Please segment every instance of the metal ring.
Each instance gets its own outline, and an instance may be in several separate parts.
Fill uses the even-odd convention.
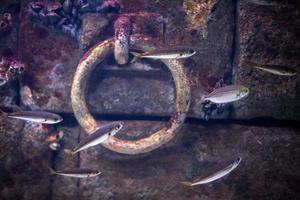
[[[190,88],[186,75],[184,65],[179,60],[171,59],[164,59],[162,61],[170,71],[174,80],[176,89],[176,110],[167,124],[161,129],[148,137],[136,140],[124,140],[114,137],[101,144],[105,147],[113,151],[125,154],[139,154],[149,152],[157,148],[171,140],[184,122],[189,108],[191,95]],[[85,98],[87,81],[95,67],[109,55],[113,54],[114,46],[114,37],[98,44],[89,50],[81,59],[77,67],[73,81],[71,92],[71,101],[73,110],[76,118],[84,130],[89,134],[93,132],[100,126],[88,110]],[[131,47],[140,49],[146,51],[156,49],[160,44],[151,38],[140,35],[131,35],[130,42]]]

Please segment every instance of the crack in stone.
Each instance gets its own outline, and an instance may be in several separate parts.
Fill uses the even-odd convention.
[[[237,68],[239,57],[240,56],[239,49],[240,44],[239,41],[239,25],[238,27],[239,19],[239,0],[232,0],[233,8],[233,35],[232,42],[230,59],[231,61],[231,80],[234,84],[235,80],[234,79],[235,72],[236,67]],[[229,109],[229,117],[233,117],[232,116],[234,112],[234,106],[231,106],[227,109]]]
[[[77,199],[79,200],[80,196],[80,179],[78,179],[76,184],[77,190]],[[81,165],[80,152],[77,154],[77,163],[76,163],[78,168],[80,168]],[[78,130],[79,128],[78,132],[79,132],[77,140],[78,143],[80,143],[81,136],[82,132],[83,132],[81,127],[78,125],[79,126]]]
[[[238,124],[251,126],[255,126],[278,127],[297,127],[300,122],[299,120],[287,119],[278,119],[268,116],[260,117],[248,119],[238,119],[234,118],[218,119],[210,119],[207,121],[203,119],[188,117],[186,118],[185,123],[186,124],[208,125],[229,124]],[[171,116],[156,116],[136,115],[114,114],[92,114],[97,120],[102,121],[100,120],[107,121],[147,121],[168,122],[170,117]],[[68,118],[73,123],[77,123],[76,119],[73,114],[69,113],[59,113],[64,118]]]

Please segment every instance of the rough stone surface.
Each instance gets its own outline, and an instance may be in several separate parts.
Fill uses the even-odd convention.
[[[19,22],[18,18],[19,8],[19,1],[15,0],[10,1],[8,0],[4,0],[0,2],[0,16],[4,15],[3,14],[3,13],[8,12],[12,14],[12,27],[10,31],[0,35],[0,58],[1,60],[2,56],[6,57],[10,57],[12,56],[17,57],[18,51],[17,46],[18,48],[18,26]],[[0,106],[9,106],[16,103],[17,94],[16,87],[16,83],[14,82],[9,82],[5,84],[7,85],[0,86]],[[0,69],[0,77],[4,76],[5,72],[4,69]]]
[[[207,5],[210,9],[214,7],[210,14],[214,20],[207,19],[208,29],[208,35],[206,39],[202,39],[202,27],[195,25],[193,31],[188,27],[190,23],[182,19],[187,18],[188,6],[185,11],[179,1],[173,1],[154,3],[139,1],[126,5],[126,12],[135,12],[139,10],[161,13],[165,19],[166,23],[165,39],[166,44],[175,45],[189,45],[197,47],[198,53],[186,62],[187,69],[192,89],[192,101],[189,116],[192,117],[201,118],[201,106],[200,99],[203,94],[210,92],[217,82],[223,77],[228,85],[231,80],[231,64],[232,60],[231,55],[231,48],[233,37],[233,19],[234,15],[233,8],[234,4],[221,2],[213,6]],[[163,70],[160,75],[155,75],[154,79],[134,73],[118,77],[108,78],[102,82],[98,81],[91,81],[94,93],[88,99],[93,111],[99,113],[105,113],[107,112],[128,114],[137,113],[147,115],[170,115],[174,110],[175,99],[174,92],[174,86],[168,70]],[[227,117],[229,113],[225,111],[221,117]],[[220,118],[220,116],[213,116],[216,118]]]
[[[9,107],[14,104],[16,104],[17,97],[17,93],[16,88],[17,90],[16,83],[10,83],[12,82],[8,83],[4,86],[0,87],[0,106]]]
[[[187,15],[187,20],[189,23],[189,27],[187,27],[191,30],[198,30],[202,33],[203,37],[207,37],[208,32],[207,27],[209,21],[213,19],[212,13],[214,6],[219,2],[216,0],[211,0],[207,1],[203,0],[199,0],[193,1],[186,0],[184,1],[183,2],[183,8],[185,11]]]
[[[60,142],[61,146],[60,150],[53,153],[54,155],[53,163],[56,170],[64,170],[70,168],[74,168],[79,167],[79,155],[72,156],[64,153],[63,148],[70,149],[74,148],[74,146],[78,144],[79,140],[80,129],[77,123],[70,123],[67,118],[67,124],[60,129],[64,132],[64,136]],[[77,189],[79,181],[74,178],[68,178],[60,176],[52,176],[52,181],[51,185],[52,191],[52,199],[77,199],[79,193],[77,193]]]
[[[80,198],[87,199],[206,199],[296,199],[299,191],[297,177],[300,172],[298,167],[300,160],[298,156],[300,139],[297,130],[282,128],[246,127],[238,125],[226,125],[202,126],[188,125],[183,128],[175,139],[164,147],[148,154],[137,156],[124,156],[109,151],[99,146],[80,153],[80,166],[98,169],[104,172],[99,177],[80,181]],[[185,188],[179,182],[185,180],[192,180],[230,160],[237,158],[237,156],[241,156],[243,160],[236,170],[229,175],[222,179],[210,184],[193,188]],[[148,134],[149,129],[158,128],[163,124],[155,122],[141,122],[137,123],[125,122],[125,132]],[[292,154],[293,158],[288,160],[284,159]]]
[[[12,141],[9,146],[2,146],[4,142],[1,142],[1,155],[6,152],[6,157],[1,158],[0,166],[1,170],[0,183],[0,199],[6,200],[21,199],[27,200],[36,199],[48,199],[49,195],[49,189],[50,183],[48,167],[50,163],[48,147],[43,142],[45,136],[49,129],[32,123],[23,123],[18,120],[8,120],[4,121],[2,118],[3,123],[0,124],[1,141],[7,141],[5,142]],[[7,136],[10,140],[8,140]]]
[[[0,159],[2,159],[14,151],[14,149],[19,143],[22,136],[20,133],[22,131],[24,124],[19,121],[15,120],[9,120],[4,117],[6,116],[1,115],[0,120],[0,131],[1,135],[0,144],[0,150],[1,154],[0,155]]]
[[[92,13],[90,14],[86,14],[83,16],[82,23],[82,29],[81,33],[79,37],[79,43],[82,49],[87,49],[87,47],[91,47],[91,44],[94,44],[104,39],[103,35],[108,35],[103,33],[104,29],[108,24],[109,22],[107,18],[104,15]]]
[[[38,108],[45,110],[49,110],[63,112],[71,112],[71,108],[69,103],[70,89],[74,72],[80,56],[80,51],[76,41],[60,33],[55,32],[37,24],[31,22],[28,18],[26,7],[28,3],[24,2],[22,5],[20,32],[20,55],[23,61],[27,63],[28,66],[23,78],[22,85],[28,86],[32,91],[33,98]]]
[[[300,80],[299,75],[294,77],[282,77],[278,76],[252,68],[246,65],[244,61],[250,61],[255,63],[264,64],[285,65],[294,68],[299,73],[300,60],[299,59],[300,55],[299,28],[300,23],[299,18],[299,5],[298,7],[292,3],[282,7],[261,7],[241,0],[240,5],[239,33],[240,31],[240,58],[239,63],[235,71],[235,83],[244,85],[250,88],[251,93],[249,97],[237,103],[235,109],[235,118],[249,118],[265,116],[283,119],[300,119],[299,92],[300,91],[299,84]]]
[[[48,199],[51,191],[52,198],[61,199],[179,199],[296,199],[300,191],[298,186],[300,142],[299,130],[290,128],[268,127],[216,124],[212,125],[185,125],[174,140],[158,150],[143,155],[135,156],[121,155],[110,151],[100,146],[93,147],[80,153],[80,162],[76,162],[78,157],[71,158],[63,154],[61,149],[54,157],[54,166],[59,169],[77,166],[98,169],[103,172],[99,177],[79,180],[72,178],[54,176],[50,182],[49,172],[46,166],[52,166],[49,162],[49,155],[50,151],[47,145],[43,144],[45,135],[49,130],[26,123],[23,133],[23,136],[18,146],[10,156],[1,162],[1,180],[0,195],[1,199]],[[193,188],[185,188],[179,182],[185,180],[192,180],[237,157],[241,156],[243,160],[236,170],[222,179],[210,184]],[[164,122],[138,121],[125,121],[124,129],[116,136],[126,139],[135,139],[144,137],[153,131],[157,130],[163,126]],[[62,143],[66,149],[74,146],[78,137],[78,129],[74,123],[66,123],[61,128],[65,129],[65,136]],[[81,131],[81,139],[87,135]]]
[[[138,17],[131,16],[131,20],[133,24],[133,33],[139,32],[159,38],[164,34],[166,44],[175,45],[190,45],[195,46],[200,49],[197,55],[185,63],[188,69],[191,83],[193,96],[191,108],[189,117],[200,117],[201,111],[200,97],[206,92],[210,92],[219,79],[226,76],[231,70],[231,47],[233,36],[233,18],[234,16],[232,3],[220,3],[216,4],[213,1],[206,5],[208,10],[206,14],[201,17],[202,23],[208,25],[208,35],[206,39],[202,38],[202,27],[198,26],[194,24],[192,30],[189,26],[189,5],[183,9],[182,5],[177,1],[153,3],[138,2],[128,2],[124,8],[124,12],[129,13],[143,11],[160,13],[165,19],[166,29],[162,24],[162,19],[159,15],[138,13]],[[33,97],[40,108],[55,111],[72,112],[70,105],[69,96],[71,80],[79,59],[82,54],[78,52],[75,41],[71,41],[65,36],[32,23],[27,20],[25,11],[24,9],[20,32],[22,53],[22,57],[31,66],[25,76],[23,84],[29,85],[32,89]],[[174,110],[174,87],[172,81],[152,81],[139,74],[133,73],[127,77],[115,78],[108,80],[109,84],[102,86],[102,82],[91,83],[97,92],[93,94],[93,98],[99,102],[96,106],[92,100],[90,104],[95,107],[94,113],[116,112],[123,114],[130,114],[133,112],[148,115],[170,115]],[[108,37],[112,36],[113,31],[108,28],[105,32],[101,31],[98,26],[92,28],[87,25],[93,23],[92,17],[86,17],[82,33],[82,46],[89,46]],[[113,97],[121,101],[111,100],[112,95],[103,94],[107,92],[110,94],[114,91],[118,83],[123,83],[124,90],[120,93],[114,93]],[[144,82],[143,86],[150,90],[140,90],[130,78],[135,75],[140,82]],[[110,16],[109,28],[118,15],[114,14]],[[54,73],[56,66],[59,67],[58,71],[62,73],[59,77]],[[157,94],[167,94],[166,98],[162,96],[158,102]],[[145,106],[144,99],[149,102],[149,107]],[[123,98],[125,93],[131,93],[126,98]],[[141,19],[145,19],[148,22],[143,24]],[[105,23],[99,22],[102,28]],[[208,16],[213,16],[214,21]],[[226,112],[221,117],[227,116]],[[101,34],[100,38],[95,36]],[[132,91],[125,91],[130,88]],[[106,102],[104,107],[102,102]],[[27,5],[24,3],[23,8]],[[109,106],[112,110],[107,109]],[[105,92],[102,88],[106,88]],[[140,100],[135,98],[140,97]]]
[[[172,78],[170,74],[166,69],[157,73],[152,74],[140,75],[133,77],[129,74],[123,73],[111,73],[109,75],[103,71],[96,72],[91,78],[87,102],[90,106],[90,110],[95,111],[101,111],[101,114],[119,114],[142,115],[146,115],[167,116],[175,110],[175,89],[172,82]],[[100,83],[98,84],[92,84],[94,83]]]
[[[19,86],[17,82],[13,82],[0,88],[0,108],[16,103],[28,109],[37,109],[61,112],[64,118],[63,122],[53,127],[6,119],[0,114],[0,200],[27,199],[56,199],[60,200],[101,199],[201,199],[205,200],[226,199],[238,200],[243,199],[299,199],[300,159],[300,141],[299,128],[284,127],[281,120],[268,126],[262,121],[258,121],[261,126],[229,124],[235,122],[230,119],[205,123],[197,123],[202,121],[188,120],[194,124],[186,124],[174,139],[159,149],[143,155],[128,156],[109,151],[100,145],[81,152],[75,156],[66,155],[62,148],[72,148],[86,136],[72,115],[70,100],[70,88],[75,70],[84,48],[88,48],[98,42],[113,36],[112,26],[119,14],[109,14],[93,28],[96,17],[92,15],[86,15],[82,32],[81,45],[67,35],[32,22],[28,19],[27,6],[29,1],[5,0],[0,2],[0,13],[11,10],[16,20],[10,33],[0,37],[0,55],[15,56],[27,65],[27,70]],[[235,83],[247,86],[251,89],[250,96],[234,104],[234,109],[228,109],[213,118],[227,118],[233,110],[235,119],[242,119],[247,123],[249,118],[265,116],[283,119],[299,120],[299,76],[291,78],[279,77],[244,66],[246,60],[263,64],[277,64],[290,66],[299,71],[299,6],[291,3],[275,7],[256,6],[245,1],[214,1],[135,0],[123,2],[121,12],[126,13],[139,12],[138,17],[131,17],[133,25],[132,30],[135,34],[140,32],[162,40],[168,45],[185,45],[196,46],[198,53],[191,58],[185,60],[192,91],[192,99],[189,117],[201,118],[201,96],[214,88],[216,83],[223,77],[225,84]],[[117,137],[130,140],[145,137],[162,127],[175,107],[175,89],[170,73],[158,64],[154,64],[156,70],[142,71],[96,69],[89,82],[87,101],[90,110],[95,114],[117,114],[107,116],[112,120],[126,119],[124,128],[118,133]],[[179,181],[193,180],[235,158],[242,157],[242,162],[231,174],[210,184],[189,188],[182,186]],[[50,176],[48,166],[58,170],[78,167],[99,169],[103,174],[94,178],[84,179]],[[47,135],[58,128],[65,132],[64,137],[60,142],[61,149],[55,152],[51,151],[46,140]],[[162,121],[135,121],[132,119],[155,119],[155,116],[163,116]],[[109,58],[104,64],[116,65]],[[234,10],[237,2],[239,5],[238,10]],[[98,5],[101,1],[92,1]],[[21,8],[20,16],[17,8]],[[162,16],[165,22],[163,26]]]
[[[19,20],[18,22],[19,5],[19,1],[17,0],[4,0],[0,2],[0,15],[1,17],[3,13],[8,12],[12,14],[12,27],[10,31],[4,34],[0,34],[0,56],[7,55],[11,56],[12,55],[16,56],[17,52],[17,48],[18,42],[17,43],[18,37],[18,26]]]

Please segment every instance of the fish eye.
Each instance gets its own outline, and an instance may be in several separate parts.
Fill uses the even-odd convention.
[[[15,68],[10,68],[9,71],[11,74],[15,74],[16,71]]]
[[[118,130],[122,127],[120,126],[122,125],[118,124],[115,129],[116,130]]]
[[[122,128],[124,124],[123,122],[120,122],[117,127],[118,129],[118,130]]]
[[[8,20],[11,19],[11,14],[6,12],[7,13],[2,14],[4,15],[2,16]]]
[[[24,69],[24,67],[19,67],[18,71],[20,74],[23,73]]]
[[[0,24],[0,28],[3,28],[7,26],[7,23],[3,21],[1,21]]]
[[[190,49],[189,52],[191,54],[193,54],[195,51],[192,49]]]

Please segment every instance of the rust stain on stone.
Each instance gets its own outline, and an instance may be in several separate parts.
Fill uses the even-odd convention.
[[[187,19],[189,22],[189,29],[195,29],[199,30],[199,29],[205,32],[207,27],[207,23],[209,19],[209,17],[214,6],[218,1],[219,0],[193,0],[195,1],[188,0],[184,0],[183,3],[183,8],[185,11],[187,15]]]

